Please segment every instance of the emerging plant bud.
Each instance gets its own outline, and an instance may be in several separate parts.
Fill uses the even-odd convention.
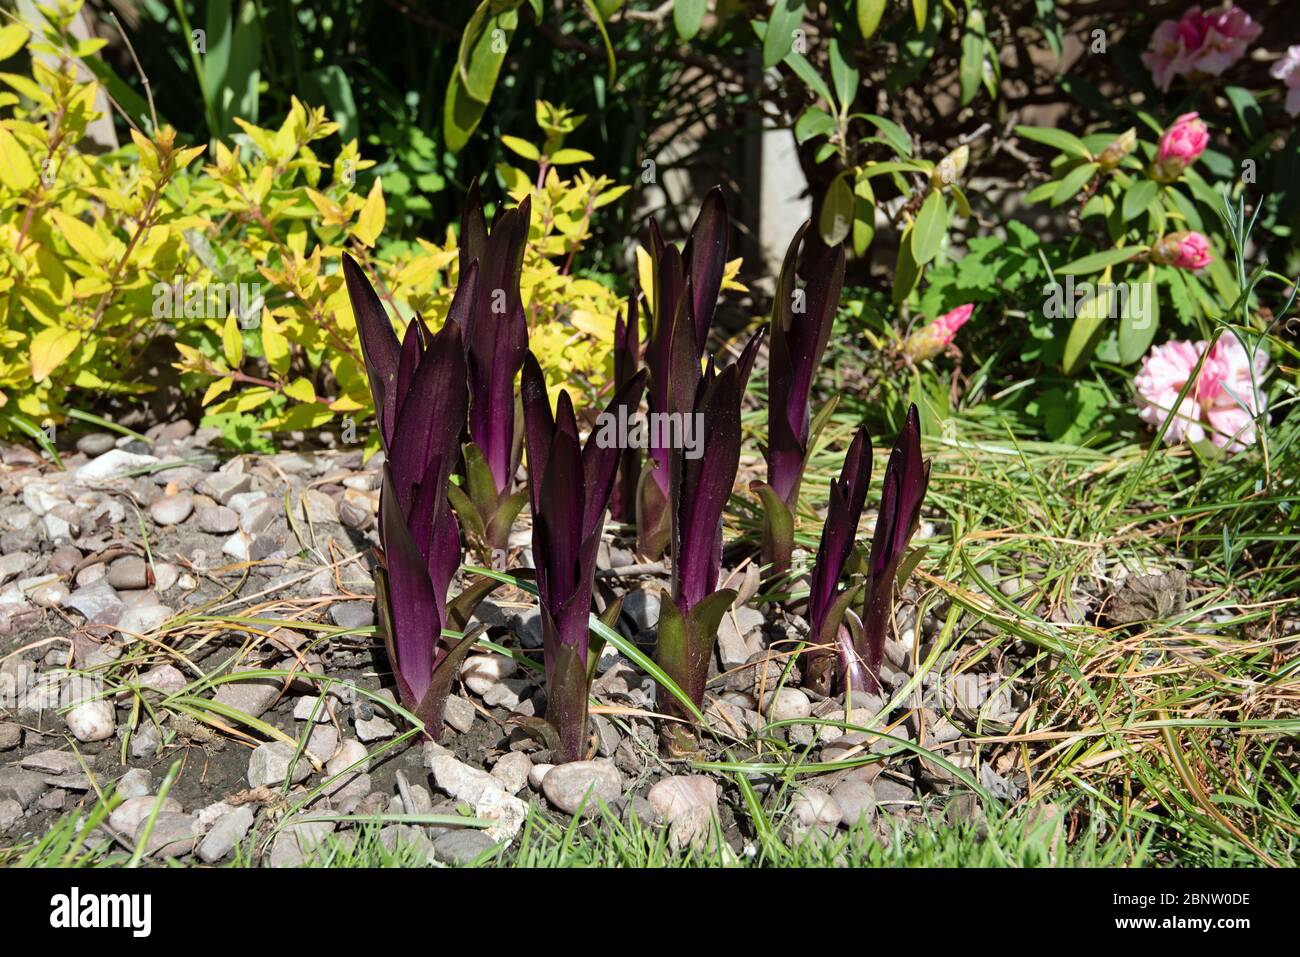
[[[1201,270],[1213,260],[1208,241],[1204,235],[1194,231],[1179,231],[1163,236],[1153,244],[1150,254],[1150,260],[1159,265],[1170,265],[1180,269]]]
[[[933,357],[951,343],[957,331],[970,319],[974,309],[974,304],[964,304],[938,318],[933,322],[911,334],[904,343],[903,348],[904,353],[916,362]]]
[[[1136,144],[1136,132],[1134,128],[1129,128],[1106,147],[1098,157],[1097,161],[1103,170],[1112,170],[1119,166],[1124,159],[1133,152]]]
[[[1161,182],[1173,182],[1204,152],[1209,140],[1207,125],[1199,119],[1197,112],[1180,115],[1161,137],[1154,169],[1155,178]]]
[[[961,145],[942,159],[935,168],[931,177],[931,185],[939,189],[957,183],[963,177],[969,162],[969,146]]]

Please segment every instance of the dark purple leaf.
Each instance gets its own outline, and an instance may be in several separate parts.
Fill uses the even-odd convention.
[[[893,448],[886,468],[880,508],[871,549],[867,594],[862,617],[862,634],[857,646],[858,655],[865,661],[870,680],[865,690],[874,692],[879,685],[879,674],[892,606],[896,574],[918,522],[929,480],[930,464],[921,460],[919,414],[914,403],[909,409],[905,424]],[[855,680],[855,675],[841,675],[841,681]]]
[[[552,412],[544,375],[531,351],[526,353],[521,374],[521,394],[524,423],[524,435],[528,461],[530,502],[534,516],[539,512],[540,481],[532,480],[545,474],[546,462],[555,429],[555,420]]]
[[[720,187],[715,186],[706,196],[683,251],[683,257],[689,284],[690,312],[696,334],[697,353],[701,354],[705,351],[721,287],[727,259],[730,225],[724,195]]]
[[[846,454],[839,478],[831,482],[830,501],[810,581],[809,620],[812,633],[817,634],[841,579],[844,567],[852,551],[869,487],[872,468],[872,445],[866,429],[858,429]]]
[[[396,389],[400,349],[395,331],[373,287],[358,264],[346,253],[343,258],[343,272],[355,318],[382,438],[386,447],[391,436],[395,421]]]
[[[466,392],[465,385],[466,366],[459,325],[447,321],[437,335],[431,337],[412,379],[409,393],[396,420],[395,435],[389,450],[389,464],[392,470],[395,490],[404,512],[409,515],[412,486],[422,479],[430,458],[442,456],[450,470],[465,417]]]
[[[395,672],[399,670],[416,703],[423,698],[431,682],[442,625],[425,558],[416,546],[396,496],[390,467],[385,463],[380,512],[380,527],[387,570],[392,622],[397,659],[393,664]]]
[[[583,526],[584,539],[598,538],[603,528],[605,511],[613,493],[615,478],[622,451],[620,447],[626,438],[619,427],[620,423],[630,423],[637,410],[645,383],[645,374],[637,371],[629,380],[621,384],[599,418],[597,424],[582,451],[583,471],[587,497]],[[602,427],[605,422],[610,422],[614,441],[602,444]]]
[[[791,241],[777,281],[770,324],[768,442],[766,451],[769,484],[793,510],[796,506],[809,438],[810,412],[810,392],[832,328],[845,272],[845,253],[841,244],[828,249],[816,236],[808,236],[809,223],[804,222]],[[797,288],[796,275],[802,275],[807,283],[802,290]]]
[[[682,449],[673,449],[671,501],[674,519],[672,538],[674,584],[673,597],[683,615],[716,589],[721,557],[721,516],[735,482],[741,441],[740,408],[749,369],[764,332],[760,330],[750,339],[739,361],[716,373],[712,361],[699,385],[693,411],[699,416],[706,439],[699,458],[687,458]]]
[[[513,479],[515,425],[514,381],[527,350],[528,331],[519,286],[531,212],[531,198],[526,198],[519,206],[500,213],[485,240],[479,233],[482,214],[467,207],[461,233],[467,238],[462,259],[462,275],[470,275],[470,263],[478,261],[472,308],[465,308],[468,315],[466,341],[469,357],[469,380],[472,399],[469,418],[470,436],[483,452],[499,494],[508,492]]]
[[[618,390],[626,385],[638,371],[640,365],[639,316],[637,292],[634,288],[630,297],[627,321],[620,315],[616,318],[615,335],[615,385]],[[618,459],[618,475],[611,501],[611,514],[615,520],[627,524],[635,522],[636,512],[636,493],[641,471],[641,450],[629,446],[621,450]]]
[[[459,275],[463,281],[471,264],[484,258],[487,242],[487,230],[480,190],[477,177],[470,184],[463,209],[459,242]]]

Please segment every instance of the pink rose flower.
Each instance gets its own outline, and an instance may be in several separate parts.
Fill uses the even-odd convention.
[[[1255,443],[1255,420],[1266,406],[1262,391],[1257,388],[1268,365],[1268,356],[1261,351],[1255,355],[1253,364],[1244,347],[1234,335],[1225,333],[1207,355],[1200,374],[1173,415],[1165,434],[1166,444],[1182,441],[1198,442],[1208,438],[1216,446],[1229,452],[1240,452]],[[1134,380],[1139,418],[1158,429],[1174,410],[1178,395],[1189,380],[1207,346],[1206,342],[1171,341],[1151,348]]]
[[[1165,235],[1155,242],[1151,250],[1150,259],[1160,265],[1170,265],[1180,269],[1199,270],[1207,266],[1212,260],[1212,255],[1208,241],[1204,235],[1194,231],[1181,231]]]
[[[1248,46],[1260,36],[1262,29],[1243,9],[1231,4],[1226,4],[1203,15],[1201,26],[1204,32],[1194,64],[1196,72],[1216,76],[1221,75],[1246,54]]]
[[[1164,133],[1159,142],[1156,164],[1157,178],[1167,182],[1174,180],[1203,153],[1209,141],[1208,127],[1200,120],[1197,112],[1182,114]]]
[[[939,317],[929,324],[913,333],[904,343],[903,351],[915,361],[933,357],[951,343],[956,333],[971,317],[975,308],[974,304],[964,304]]]
[[[1270,70],[1270,75],[1277,79],[1282,80],[1288,92],[1285,101],[1285,109],[1289,115],[1294,116],[1300,114],[1300,45],[1294,45],[1289,47],[1281,59],[1274,64]]]
[[[1203,13],[1200,6],[1192,6],[1177,20],[1163,20],[1153,33],[1148,51],[1142,54],[1143,63],[1148,67],[1158,88],[1167,91],[1174,77],[1195,74],[1219,76],[1245,55],[1248,46],[1258,38],[1262,30],[1245,11],[1230,3]]]

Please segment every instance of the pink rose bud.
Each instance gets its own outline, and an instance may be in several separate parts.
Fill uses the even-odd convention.
[[[931,323],[909,336],[903,347],[903,351],[914,360],[918,361],[933,357],[953,341],[957,331],[971,318],[975,304],[964,304],[938,318]]]
[[[1150,255],[1151,260],[1160,265],[1171,265],[1181,269],[1201,270],[1213,260],[1208,241],[1202,234],[1194,231],[1180,231],[1163,236],[1153,245]]]
[[[1208,128],[1199,118],[1197,113],[1193,112],[1181,116],[1168,128],[1160,139],[1155,171],[1156,178],[1164,182],[1172,182],[1203,153],[1209,141]]]

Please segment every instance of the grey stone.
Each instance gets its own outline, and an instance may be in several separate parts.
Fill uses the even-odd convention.
[[[512,658],[495,654],[471,655],[462,663],[461,676],[464,683],[472,692],[481,696],[497,683],[514,675],[518,666]]]
[[[0,799],[10,799],[16,801],[25,808],[32,804],[46,788],[43,774],[16,767],[0,767]]]
[[[242,805],[235,808],[217,820],[200,843],[197,852],[200,859],[209,864],[215,863],[225,858],[246,835],[254,822],[253,810],[247,805]]]
[[[116,560],[108,567],[106,581],[116,589],[121,590],[142,589],[148,587],[148,566],[144,559],[136,556],[124,556]]]
[[[236,531],[239,526],[238,515],[231,509],[223,505],[199,507],[196,511],[197,522],[201,530],[212,534],[226,534]]]
[[[115,789],[116,793],[125,799],[146,795],[150,793],[152,789],[151,773],[145,768],[131,768],[117,780]]]
[[[444,711],[444,720],[446,724],[461,733],[467,733],[472,727],[477,713],[472,703],[467,699],[458,695],[448,696]],[[0,743],[0,749],[4,748]]]
[[[627,616],[634,623],[637,630],[653,628],[657,625],[660,612],[660,601],[658,596],[645,589],[637,589],[626,594],[621,613]]]
[[[35,559],[33,555],[26,552],[19,551],[0,556],[0,584],[33,567]]]
[[[353,601],[333,603],[330,608],[330,617],[335,624],[343,628],[354,629],[369,627],[375,623],[374,607],[370,602]]]
[[[679,816],[695,808],[705,808],[708,815],[717,815],[718,786],[713,779],[703,775],[680,775],[662,779],[651,788],[646,797],[653,811],[656,820],[671,823]]]
[[[870,822],[875,812],[876,798],[873,786],[865,782],[854,780],[843,780],[832,789],[831,794],[842,812],[841,825],[845,827],[852,827],[863,820]]]
[[[234,495],[248,491],[251,487],[251,479],[248,475],[225,472],[219,472],[205,478],[198,484],[197,491],[213,499],[222,505],[226,505]]]
[[[337,505],[332,497],[316,489],[308,489],[301,492],[296,507],[299,515],[313,525],[331,523],[335,524],[339,523],[339,515]]]
[[[0,832],[6,831],[23,818],[23,807],[18,801],[11,799],[0,800]]]
[[[240,529],[249,535],[256,536],[267,531],[282,514],[282,509],[280,504],[276,499],[264,498],[249,505],[240,512],[239,523]]]
[[[784,687],[763,696],[763,710],[770,720],[777,721],[810,717],[811,712],[811,703],[807,695],[798,688]]]
[[[139,687],[165,694],[173,694],[185,687],[188,683],[183,673],[173,665],[163,664],[155,667],[141,675],[138,683]]]
[[[326,762],[338,748],[338,733],[332,725],[313,725],[304,750],[319,762]]]
[[[153,455],[136,454],[120,449],[111,449],[77,469],[76,478],[79,483],[92,483],[123,478],[129,473],[147,466],[157,464],[160,460]]]
[[[491,772],[492,777],[496,779],[507,793],[514,794],[519,791],[527,784],[533,765],[528,756],[522,752],[516,751],[511,751],[504,754],[494,766]]]
[[[335,830],[335,823],[331,821],[306,821],[287,825],[279,833],[273,842],[268,866],[275,868],[300,866],[306,862],[308,858],[324,845]]]
[[[289,768],[294,759],[295,747],[283,741],[275,741],[261,744],[251,753],[247,775],[250,787],[268,786],[283,783],[289,773]],[[293,783],[300,783],[309,776],[311,769],[309,759],[304,755],[299,757],[293,769]]]
[[[236,709],[253,717],[259,717],[267,711],[276,700],[281,690],[281,683],[277,680],[268,678],[225,683],[218,688],[214,696],[216,702]]]
[[[318,696],[309,695],[298,698],[295,703],[293,713],[294,720],[307,721],[311,720],[318,724],[330,722],[333,710],[333,701],[327,697],[323,703]]]
[[[0,722],[0,751],[7,751],[19,747],[22,741],[22,726],[12,722]]]
[[[459,828],[441,835],[433,840],[433,851],[437,860],[454,865],[467,865],[497,847],[496,843],[479,829]]]
[[[621,774],[611,762],[604,760],[572,762],[557,766],[547,773],[542,783],[543,793],[556,808],[570,814],[578,814],[580,807],[584,817],[599,814],[601,802],[608,805],[621,796],[623,786]]]
[[[117,629],[129,636],[149,634],[161,626],[172,617],[173,612],[166,606],[154,602],[125,609],[117,622]]]
[[[527,806],[522,800],[506,793],[498,781],[489,774],[460,762],[444,749],[434,746],[425,748],[425,759],[433,774],[434,782],[438,788],[452,797],[470,804],[475,816],[496,822],[485,831],[493,841],[509,841],[520,830],[527,815]]]
[[[94,432],[81,436],[76,443],[76,449],[91,457],[99,456],[116,447],[116,438],[113,434],[102,432]]]
[[[134,835],[141,823],[149,817],[158,801],[156,795],[146,794],[128,798],[118,805],[109,816],[109,825],[118,832],[127,835]],[[163,799],[159,809],[160,813],[181,813],[182,807],[174,798],[168,797]]]
[[[842,810],[832,796],[826,792],[810,787],[803,787],[798,790],[791,804],[791,813],[797,823],[804,828],[818,826],[832,828],[838,825],[843,816]]]
[[[21,762],[21,766],[29,770],[56,775],[68,773],[78,773],[83,769],[76,755],[69,751],[51,750],[45,750],[24,757]]]
[[[878,803],[908,801],[915,801],[915,795],[912,788],[888,778],[878,778],[872,787]]]
[[[101,579],[89,585],[80,587],[64,600],[63,605],[81,613],[89,624],[116,624],[123,613],[124,604],[113,587],[105,580]]]
[[[517,709],[522,701],[526,699],[533,685],[531,680],[522,678],[506,678],[489,687],[482,695],[483,703],[489,707],[502,707],[508,710],[513,711]]]
[[[393,737],[396,733],[396,728],[392,722],[377,714],[369,719],[359,719],[354,722],[358,740],[368,742],[387,739]]]
[[[70,684],[69,701],[77,702],[63,717],[69,730],[77,740],[84,742],[105,740],[113,735],[115,728],[115,711],[111,699],[92,697],[102,690],[102,684],[93,679],[76,679]]]
[[[669,846],[676,851],[680,851],[688,847],[699,848],[705,845],[712,832],[714,819],[708,808],[696,805],[673,818],[669,825]]]
[[[194,499],[192,494],[188,492],[178,492],[158,499],[150,505],[150,513],[153,520],[156,524],[161,526],[178,525],[185,521],[192,513],[194,509]]]

